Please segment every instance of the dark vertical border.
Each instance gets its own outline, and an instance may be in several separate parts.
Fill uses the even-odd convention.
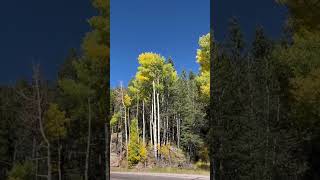
[[[110,123],[109,123],[111,118],[110,111],[110,0],[106,0],[107,2],[107,24],[106,22],[107,30],[107,39],[108,37],[107,46],[107,63],[106,72],[107,72],[106,76],[107,76],[106,80],[107,84],[106,95],[107,99],[106,100],[106,109],[107,107],[105,130],[104,132],[105,136],[105,161],[105,168],[104,166],[105,172],[105,179],[108,180],[110,179]]]
[[[210,166],[210,180],[214,180],[216,179],[215,174],[215,163],[213,155],[214,146],[213,137],[214,117],[214,110],[215,112],[214,104],[215,100],[214,85],[214,63],[215,59],[214,54],[214,0],[210,0],[210,96],[209,115],[209,127],[210,125],[209,132],[209,138],[211,141],[209,142],[209,146]]]

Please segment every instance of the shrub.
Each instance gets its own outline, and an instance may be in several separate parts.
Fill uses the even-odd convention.
[[[140,148],[140,159],[141,157],[140,161],[142,162],[146,162],[148,153],[147,150],[147,148],[145,147],[146,146],[141,143]]]
[[[141,143],[141,139],[139,142],[139,130],[137,127],[137,119],[133,119],[130,126],[130,139],[128,147],[128,159],[129,167],[131,167],[139,163],[140,162],[145,162],[147,158],[147,150],[145,146]]]
[[[34,175],[32,167],[32,163],[28,161],[21,164],[22,163],[15,164],[11,170],[10,171],[8,175],[8,180],[32,180],[34,179]]]
[[[170,152],[170,145],[168,144],[166,145],[162,145],[160,149],[160,153],[163,159],[169,161],[171,161]]]
[[[205,170],[209,170],[210,168],[210,164],[207,162],[199,161],[195,164],[196,168]]]

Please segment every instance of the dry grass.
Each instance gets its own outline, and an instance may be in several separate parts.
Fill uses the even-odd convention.
[[[166,167],[164,168],[160,167],[146,168],[142,169],[128,168],[121,168],[113,167],[112,166],[111,171],[116,172],[140,172],[157,173],[164,173],[181,174],[186,174],[203,175],[208,175],[211,173],[207,170],[190,168],[178,168]]]

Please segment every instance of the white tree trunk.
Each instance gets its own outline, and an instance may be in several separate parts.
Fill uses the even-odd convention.
[[[176,118],[176,123],[177,125],[176,130],[177,132],[176,131],[177,141],[177,145],[179,149],[179,118]]]
[[[85,171],[85,180],[88,180],[89,179],[88,175],[89,167],[90,149],[91,139],[91,111],[90,98],[88,98],[88,128],[87,145],[86,154]]]
[[[157,159],[157,144],[158,146],[157,137],[157,118],[156,111],[157,113],[156,104],[156,99],[155,84],[153,80],[153,110],[154,108],[153,115],[154,115],[153,128],[154,144],[154,151],[156,161]]]
[[[125,127],[125,134],[126,148],[126,157],[128,163],[128,134],[127,130],[128,132],[127,127],[127,123],[126,112],[126,108],[124,108],[124,115],[125,119],[124,117]]]
[[[159,97],[159,93],[157,93],[157,121],[158,119],[157,123],[158,121],[157,127],[158,125],[158,130],[157,134],[158,132],[157,136],[158,140],[157,138],[158,145],[156,146],[160,147],[161,146],[160,141],[160,127],[161,123],[160,116],[160,106]]]
[[[169,122],[168,117],[167,115],[166,126],[167,131],[166,134],[166,144],[168,144],[169,138]]]
[[[128,142],[130,142],[130,123],[131,125],[130,116],[130,108],[128,108],[127,112],[128,116],[127,123],[127,127],[128,131],[127,129],[128,135]]]
[[[167,115],[165,121],[164,119],[162,126],[163,124],[163,130],[164,128],[163,133],[162,140],[162,144],[166,144],[166,137],[167,131],[166,127],[167,129],[166,122],[166,121],[168,117]]]
[[[179,149],[180,147],[180,131],[181,123],[180,116],[177,120],[178,124],[177,129],[177,145]]]
[[[138,137],[140,137],[139,130],[139,96],[137,96],[137,107],[136,111],[137,125]],[[140,143],[140,138],[138,138],[138,143]]]
[[[40,131],[43,138],[47,146],[47,179],[50,180],[52,179],[52,171],[51,160],[51,156],[50,143],[45,133],[45,132],[42,119],[42,113],[41,100],[42,98],[40,94],[40,87],[39,82],[40,80],[39,67],[35,67],[34,72],[35,70],[34,79],[35,80],[36,96],[37,100],[36,98],[38,112],[38,116]]]
[[[127,118],[126,108],[124,102],[124,95],[123,90],[122,83],[120,83],[121,91],[121,98],[124,111],[124,118],[125,128],[124,126],[125,130],[125,139],[126,143],[125,141],[126,145],[126,154],[127,164],[128,162],[128,139],[127,124],[127,120],[126,116]]]
[[[150,135],[150,139],[152,146],[154,144],[153,139],[153,128],[152,130],[153,122],[153,105],[151,105],[152,109],[150,116],[149,125],[150,130],[149,131]]]
[[[139,110],[139,96],[137,96],[137,102],[136,113],[136,117],[138,120]]]
[[[143,145],[145,145],[145,116],[144,103],[144,99],[143,101]]]
[[[58,170],[59,180],[63,179],[62,178],[61,169],[61,150],[62,148],[60,144],[59,143],[58,154]]]
[[[171,137],[172,135],[171,139],[172,137],[172,142],[176,141],[175,140],[175,131],[174,124],[172,124],[172,133]],[[173,117],[173,121],[176,120],[176,116],[174,113]]]

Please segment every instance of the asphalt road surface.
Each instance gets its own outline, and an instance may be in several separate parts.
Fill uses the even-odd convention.
[[[173,174],[155,173],[140,173],[122,172],[111,172],[111,180],[208,180],[210,179],[209,176],[197,175],[191,175]]]

